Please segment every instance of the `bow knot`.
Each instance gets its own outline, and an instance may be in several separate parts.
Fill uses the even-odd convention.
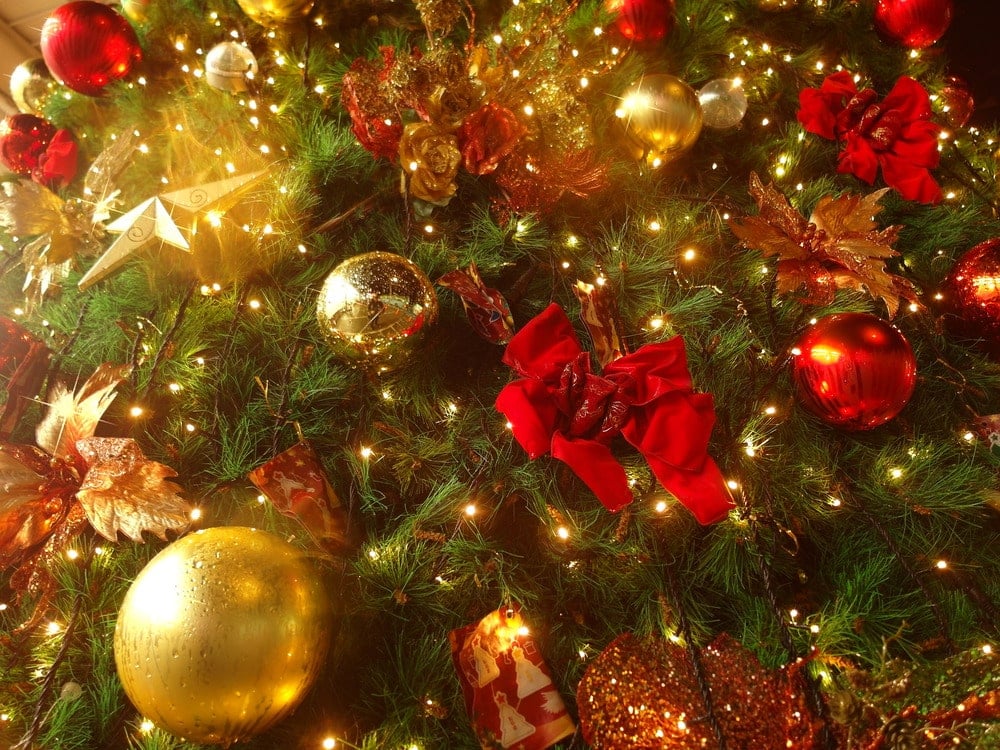
[[[600,375],[591,371],[590,355],[581,348],[568,318],[560,307],[553,303],[512,338],[502,360],[522,377],[505,386],[496,400],[497,409],[509,419],[515,437],[532,459],[548,453],[567,464],[582,479],[609,510],[616,512],[633,500],[624,469],[613,456],[609,444],[619,435],[639,450],[662,485],[677,497],[703,524],[719,520],[733,507],[720,471],[706,451],[715,416],[711,395],[694,393],[681,338],[649,344],[608,364]]]

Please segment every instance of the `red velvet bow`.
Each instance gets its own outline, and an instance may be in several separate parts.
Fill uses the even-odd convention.
[[[928,171],[939,163],[938,141],[939,127],[930,120],[932,112],[927,91],[915,80],[906,76],[900,77],[888,95],[882,101],[872,89],[858,90],[850,72],[841,71],[826,78],[819,89],[812,88],[801,90],[798,118],[807,131],[832,140],[844,141],[845,145],[839,156],[838,172],[852,174],[869,184],[873,183],[880,166],[886,184],[895,189],[906,199],[935,204],[941,197],[941,190]]]
[[[694,393],[682,341],[678,336],[666,342],[648,344],[608,364],[600,376],[591,372],[589,354],[582,350],[568,318],[560,307],[553,303],[512,338],[502,360],[522,377],[502,388],[495,407],[509,419],[515,437],[532,460],[547,453],[569,465],[610,511],[618,511],[633,500],[625,472],[613,455],[608,444],[619,434],[642,453],[657,479],[705,525],[720,520],[732,506],[721,472],[706,451],[715,418],[712,395]]]

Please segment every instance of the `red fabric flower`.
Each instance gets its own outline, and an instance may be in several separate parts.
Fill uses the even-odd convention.
[[[613,456],[609,444],[619,434],[642,453],[657,479],[705,525],[720,520],[732,506],[721,472],[706,451],[715,418],[712,395],[693,392],[683,342],[678,336],[666,342],[649,344],[610,363],[600,376],[591,372],[589,354],[582,350],[568,318],[560,307],[553,303],[512,338],[502,360],[522,377],[505,386],[496,400],[497,409],[509,419],[514,436],[532,460],[547,453],[569,465],[610,511],[618,511],[633,500],[624,469]]]
[[[77,170],[77,155],[78,147],[70,132],[64,129],[59,129],[56,133],[44,152],[39,156],[38,167],[32,172],[32,179],[36,182],[51,188],[64,188],[75,178]]]
[[[915,80],[906,76],[900,77],[888,95],[880,101],[872,88],[858,91],[851,73],[843,71],[827,77],[819,89],[806,89],[801,92],[798,119],[807,131],[832,140],[844,141],[845,145],[838,158],[838,172],[852,174],[869,184],[873,183],[880,167],[885,182],[907,199],[927,203],[937,203],[941,197],[940,188],[928,171],[939,163],[938,141],[939,127],[931,121],[930,99],[925,89]]]
[[[391,47],[381,47],[382,63],[361,58],[355,59],[342,79],[341,100],[350,115],[352,123],[352,131],[362,146],[376,157],[383,157],[395,162],[403,129],[402,121],[380,89],[380,83],[384,82],[395,63],[395,50]]]
[[[476,175],[484,175],[494,172],[501,161],[511,154],[520,139],[526,132],[526,128],[517,119],[512,111],[494,102],[490,102],[468,115],[463,122],[458,134],[460,150],[462,154],[464,167],[470,173]]]

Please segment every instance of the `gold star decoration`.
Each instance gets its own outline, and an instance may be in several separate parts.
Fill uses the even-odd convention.
[[[250,186],[266,173],[262,170],[162,194],[149,198],[106,226],[107,231],[122,233],[78,282],[79,289],[85,289],[111,275],[151,242],[157,240],[191,253],[189,239],[196,232],[198,213],[220,209],[234,199],[236,193]],[[184,215],[187,221],[178,222],[174,215]]]

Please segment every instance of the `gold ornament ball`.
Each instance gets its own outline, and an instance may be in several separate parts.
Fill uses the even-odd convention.
[[[205,60],[205,78],[210,85],[220,90],[234,93],[245,91],[249,88],[248,80],[258,73],[258,63],[251,50],[239,43],[232,41],[225,41],[214,46],[207,54]]]
[[[216,527],[195,532],[166,547],[149,562],[129,588],[119,613],[114,636],[115,663],[124,691],[141,714],[163,729],[194,742],[228,745],[264,731],[287,715],[304,697],[323,665],[329,644],[332,611],[321,577],[302,550],[269,533],[245,527]]]
[[[314,0],[238,0],[238,4],[245,14],[255,22],[265,26],[273,26],[288,23],[304,17],[310,12],[314,4]]]
[[[690,86],[675,76],[667,74],[655,74],[642,77],[622,94],[615,112],[624,134],[624,144],[635,157],[644,160],[648,166],[655,168],[675,159],[689,150],[696,143],[702,128],[702,111],[698,96]]]
[[[23,113],[44,116],[44,108],[57,84],[42,58],[38,57],[27,60],[16,67],[10,75],[10,89],[12,97],[19,111]]]
[[[325,281],[318,297],[317,316],[322,332],[336,354],[350,361],[378,365],[385,370],[397,364],[416,348],[424,332],[437,319],[438,303],[433,284],[419,267],[404,257],[389,252],[370,252],[346,260],[333,269]]]

